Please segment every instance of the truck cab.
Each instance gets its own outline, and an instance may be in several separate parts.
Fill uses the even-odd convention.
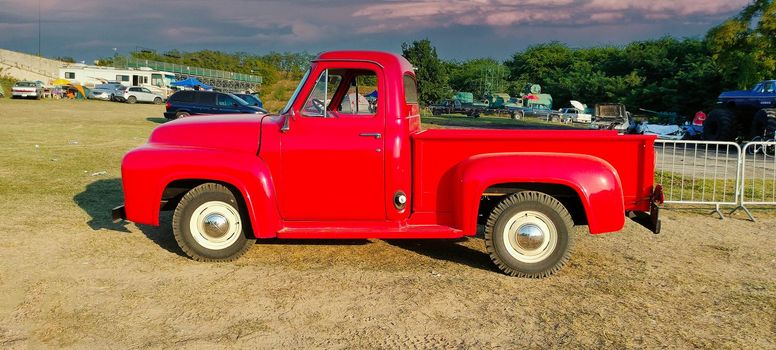
[[[496,266],[509,275],[540,278],[556,272],[569,259],[573,225],[586,225],[592,234],[621,230],[626,211],[650,213],[652,231],[660,231],[656,205],[661,199],[660,187],[653,187],[654,136],[622,135],[610,131],[422,130],[416,78],[412,65],[401,56],[375,51],[336,51],[318,55],[284,108],[276,115],[230,115],[183,118],[155,128],[147,144],[127,153],[121,165],[126,205],[113,209],[114,219],[158,226],[160,210],[173,210],[173,233],[183,252],[198,261],[229,261],[242,255],[256,239],[460,238],[484,232],[487,249]]]

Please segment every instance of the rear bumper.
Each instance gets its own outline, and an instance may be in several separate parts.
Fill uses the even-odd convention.
[[[164,117],[167,119],[175,119],[176,115],[176,113],[174,112],[164,112]]]
[[[124,205],[122,205],[112,209],[112,219],[114,223],[117,223],[121,221],[126,220],[126,213]]]

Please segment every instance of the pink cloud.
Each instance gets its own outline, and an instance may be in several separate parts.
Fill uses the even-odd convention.
[[[444,27],[452,25],[487,25],[493,27],[507,27],[522,24],[555,24],[559,23],[577,25],[607,23],[631,17],[653,20],[666,20],[695,15],[711,15],[734,12],[744,7],[749,0],[710,0],[704,1],[682,0],[484,0],[472,1],[450,0],[434,0],[416,1],[401,0],[392,2],[364,6],[354,13],[353,17],[366,19],[371,23],[362,28],[361,32],[377,32],[383,30],[409,30],[421,28]]]

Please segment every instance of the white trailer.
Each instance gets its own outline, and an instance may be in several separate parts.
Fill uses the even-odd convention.
[[[59,69],[59,78],[65,79],[75,84],[79,84],[88,87],[109,82],[117,82],[126,86],[138,86],[145,87],[154,92],[167,96],[171,93],[170,83],[176,81],[175,75],[172,73],[153,70],[149,68],[129,69],[119,69],[111,67],[92,66],[81,64],[76,64]]]

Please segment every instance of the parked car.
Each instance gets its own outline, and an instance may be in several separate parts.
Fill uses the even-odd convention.
[[[552,111],[547,106],[541,105],[534,105],[526,107],[517,107],[513,108],[518,120],[521,117],[533,117],[542,119],[547,120],[549,116]]]
[[[43,88],[42,83],[39,82],[21,81],[14,84],[12,88],[12,98],[33,98],[38,99],[42,98],[43,92]]]
[[[158,94],[151,92],[148,88],[142,87],[132,86],[123,91],[123,99],[128,103],[133,104],[137,102],[150,102],[156,104],[160,104],[164,102],[164,97]]]
[[[220,92],[189,90],[185,90],[177,92],[170,96],[166,104],[166,111],[163,116],[168,119],[174,119],[191,115],[214,114],[258,113],[263,115],[268,112],[262,108],[251,105],[242,99],[232,94]]]
[[[116,97],[120,95],[123,96],[124,92],[123,85],[119,84],[109,84],[97,84],[94,88],[90,90],[90,99],[99,99],[111,101],[114,101]]]
[[[478,234],[478,225],[484,226],[484,244],[494,265],[509,275],[539,278],[554,274],[567,262],[575,233],[574,224],[585,225],[592,235],[623,229],[626,212],[651,216],[646,225],[656,233],[660,230],[657,205],[663,201],[661,186],[654,186],[654,135],[621,135],[612,131],[494,130],[472,129],[422,129],[415,68],[400,55],[371,51],[338,51],[317,56],[280,115],[236,115],[189,118],[156,126],[147,143],[125,154],[121,166],[125,205],[112,209],[113,220],[160,226],[160,210],[172,210],[171,230],[183,253],[198,261],[232,261],[252,247],[256,239],[454,239]],[[383,82],[377,95],[377,108],[351,109],[345,99],[359,88],[361,77]],[[178,95],[175,99],[205,97],[215,100],[227,94]]]
[[[240,98],[246,102],[250,105],[263,108],[263,103],[258,96],[251,94],[233,94],[236,96]]]
[[[577,101],[573,100],[569,102],[573,105],[573,107],[567,108],[562,108],[549,114],[548,121],[554,121],[568,123],[574,122],[579,123],[592,123],[592,115],[585,112],[586,106]]]

